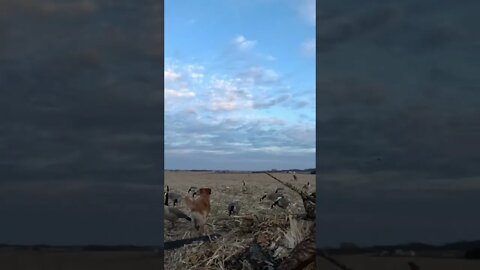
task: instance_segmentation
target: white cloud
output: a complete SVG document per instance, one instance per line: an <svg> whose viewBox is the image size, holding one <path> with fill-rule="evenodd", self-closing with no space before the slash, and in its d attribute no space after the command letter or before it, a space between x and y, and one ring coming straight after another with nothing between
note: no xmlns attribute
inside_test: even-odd
<svg viewBox="0 0 480 270"><path fill-rule="evenodd" d="M168 98L192 98L196 96L196 95L193 91L189 91L188 89L177 90L169 89L165 89L165 97Z"/></svg>
<svg viewBox="0 0 480 270"><path fill-rule="evenodd" d="M165 81L172 81L170 82L178 81L181 77L182 76L178 73L177 73L170 69L166 69L164 72L164 75Z"/></svg>
<svg viewBox="0 0 480 270"><path fill-rule="evenodd" d="M213 73L203 66L196 63L178 63L174 65L167 65L165 73L166 80L165 87L166 112L168 113L188 108L194 108L197 110L204 111L203 116L209 112L244 113L255 110L266 110L274 107L283 106L282 108L297 110L300 106L291 106L298 103L298 98L283 92L279 92L278 88L282 86L282 76L272 69L260 66L251 66L236 74L223 74Z"/></svg>
<svg viewBox="0 0 480 270"><path fill-rule="evenodd" d="M255 66L256 67L250 67L249 69L238 74L237 77L239 79L244 83L251 85L256 85L273 84L278 82L280 78L279 74L273 70Z"/></svg>
<svg viewBox="0 0 480 270"><path fill-rule="evenodd" d="M269 61L273 61L277 60L274 56L270 55L266 55L265 58L265 59Z"/></svg>
<svg viewBox="0 0 480 270"><path fill-rule="evenodd" d="M217 79L213 79L211 83L211 105L210 109L214 111L231 111L240 109L251 108L253 104L252 99L252 95L245 90L239 88L237 84L238 81L232 80Z"/></svg>
<svg viewBox="0 0 480 270"><path fill-rule="evenodd" d="M316 41L315 39L311 39L306 41L301 44L301 51L304 55L311 56L315 56L316 52Z"/></svg>
<svg viewBox="0 0 480 270"><path fill-rule="evenodd" d="M275 61L278 59L267 52L260 52L255 48L257 44L257 40L248 40L245 36L241 35L237 35L225 48L221 56L223 61L225 61L225 65L231 67L238 65L243 66L241 65L247 64L247 65L253 62L270 62Z"/></svg>
<svg viewBox="0 0 480 270"><path fill-rule="evenodd" d="M235 100L228 100L216 99L218 100L214 100L212 106L212 110L217 111L230 111L235 110L240 108L240 104Z"/></svg>
<svg viewBox="0 0 480 270"><path fill-rule="evenodd" d="M255 46L257 42L253 40L248 40L242 35L238 35L233 41L234 46L239 50L242 51L246 51L251 49Z"/></svg>
<svg viewBox="0 0 480 270"><path fill-rule="evenodd" d="M190 65L192 64L185 66L185 70L189 77L193 80L198 81L202 81L202 80L204 77L204 67L199 65Z"/></svg>

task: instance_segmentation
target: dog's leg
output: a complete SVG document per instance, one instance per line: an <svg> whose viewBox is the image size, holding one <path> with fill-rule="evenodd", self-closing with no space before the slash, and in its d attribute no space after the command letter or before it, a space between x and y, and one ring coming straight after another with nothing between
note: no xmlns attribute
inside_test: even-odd
<svg viewBox="0 0 480 270"><path fill-rule="evenodd" d="M193 215L192 222L194 227L196 231L197 236L201 236L199 235L200 227L201 227L199 223L198 217L194 216Z"/></svg>

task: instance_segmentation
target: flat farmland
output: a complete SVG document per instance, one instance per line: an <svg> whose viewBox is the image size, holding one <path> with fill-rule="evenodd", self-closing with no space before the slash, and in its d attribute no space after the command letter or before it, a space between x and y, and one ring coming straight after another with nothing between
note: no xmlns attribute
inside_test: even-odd
<svg viewBox="0 0 480 270"><path fill-rule="evenodd" d="M271 242L280 241L284 235L282 230L272 225L267 228L256 228L251 232L245 233L241 232L242 227L248 227L240 220L228 216L227 206L230 202L239 201L240 211L237 216L257 216L274 223L288 224L290 218L306 213L300 196L274 179L263 173L224 173L202 172L165 172L165 185L169 186L171 192L179 193L183 196L188 196L187 190L193 185L199 188L207 187L212 189L211 200L211 211L207 221L211 226L205 228L208 234L219 234L223 237L215 241L218 247L213 243L206 243L202 245L192 245L169 251L165 251L165 269L178 269L188 267L195 270L195 262L190 258L203 257L206 261L209 257L216 257L211 254L207 256L207 250L222 250L220 254L216 254L219 258L232 256L241 249L262 230L272 230L271 237ZM169 241L196 237L197 235L191 223L185 220L179 220L172 230L170 221L165 221L164 240ZM315 191L315 175L309 174L296 174L297 180L293 180L293 175L288 173L273 173L272 175L301 189L305 184L310 183L309 193ZM283 209L277 207L271 208L273 202L267 199L260 202L260 198L266 193L274 192L278 188L283 188L283 192L291 202L289 208ZM201 269L220 269L225 266L212 266L208 262L203 264L206 268ZM190 214L183 201L177 207L186 213ZM246 185L246 191L242 191L243 180ZM303 223L299 226L307 226L312 224ZM200 266L203 261L199 260ZM220 243L224 243L223 247Z"/></svg>
<svg viewBox="0 0 480 270"><path fill-rule="evenodd" d="M161 269L163 262L163 257L160 253L152 252L84 252L66 251L62 252L46 251L0 251L0 269L5 270L130 270L135 269L142 270Z"/></svg>
<svg viewBox="0 0 480 270"><path fill-rule="evenodd" d="M420 270L476 270L480 269L480 261L448 258L435 258L413 257L381 257L365 255L338 255L332 257L351 269L355 270L411 270L407 262L413 262L418 265ZM317 260L318 269L327 270L338 270L338 267L321 258Z"/></svg>
<svg viewBox="0 0 480 270"><path fill-rule="evenodd" d="M240 201L240 214L262 214L276 216L280 215L285 216L289 214L299 214L304 213L303 204L299 195L263 173L223 173L201 172L165 172L165 185L169 186L171 192L175 192L187 196L187 191L191 186L202 187L207 187L212 188L210 222L215 222L215 219L228 217L227 206L230 201ZM171 223L166 220L164 235L166 241L194 237L192 224L184 220L179 220L176 225L176 229L170 230ZM276 208L273 212L271 209L271 201L267 200L259 201L265 192L272 192L279 187L284 188L284 192L291 201L291 205L285 210ZM282 173L272 173L275 177L288 182L300 188L309 181L311 185L310 191L315 191L315 175L305 174L297 174L297 181L294 182L292 174ZM183 201L177 207L188 214L188 211ZM245 193L242 192L242 181L245 181L247 189Z"/></svg>

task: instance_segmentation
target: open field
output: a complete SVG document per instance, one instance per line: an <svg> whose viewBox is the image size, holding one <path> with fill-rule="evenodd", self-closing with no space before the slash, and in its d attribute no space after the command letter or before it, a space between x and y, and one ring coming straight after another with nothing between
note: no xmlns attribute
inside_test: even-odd
<svg viewBox="0 0 480 270"><path fill-rule="evenodd" d="M0 251L0 269L5 270L127 270L136 269L141 270L162 269L163 261L161 254L153 252L76 252L30 251Z"/></svg>
<svg viewBox="0 0 480 270"><path fill-rule="evenodd" d="M213 226L205 228L208 234L217 233L223 236L212 243L194 244L170 251L165 251L165 269L192 269L205 267L200 269L220 269L227 267L221 263L241 251L255 239L261 239L280 257L285 256L289 251L289 247L304 239L287 240L284 235L293 227L298 229L296 235L300 239L312 224L305 221L290 221L289 216L295 217L305 213L302 201L300 196L267 175L262 173L223 173L201 172L165 172L165 185L169 185L171 191L177 192L186 196L190 186L207 187L212 188L211 201L211 211L207 222ZM179 220L172 231L170 221L165 221L165 227L164 236L167 241L196 237L197 235L190 223L185 220ZM280 187L284 188L284 192L291 201L291 205L285 210L279 208L271 209L272 202L267 200L259 201L265 192L271 192ZM285 173L274 173L273 175L282 180L287 181L300 188L309 181L311 185L310 192L315 191L315 175L307 174L297 174L298 181L294 181L291 174ZM239 200L241 209L237 217L229 217L227 209L228 202ZM189 213L183 201L177 208ZM254 221L241 218L255 215L259 218ZM247 191L242 193L242 179L246 183Z"/></svg>
<svg viewBox="0 0 480 270"><path fill-rule="evenodd" d="M410 270L407 262L413 262L418 265L420 270L476 270L480 269L480 261L476 260L437 258L407 257L380 257L364 255L338 255L332 257L351 269L356 270ZM317 261L318 269L327 270L337 270L340 269L329 262L323 259L318 259Z"/></svg>

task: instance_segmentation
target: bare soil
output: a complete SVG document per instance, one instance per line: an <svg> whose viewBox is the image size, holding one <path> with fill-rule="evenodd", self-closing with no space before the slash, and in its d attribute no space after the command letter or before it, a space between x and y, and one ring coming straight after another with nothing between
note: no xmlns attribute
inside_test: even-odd
<svg viewBox="0 0 480 270"><path fill-rule="evenodd" d="M97 270L127 270L136 269L141 270L162 269L163 262L163 258L162 254L153 252L63 252L41 251L0 251L0 269L5 270Z"/></svg>

